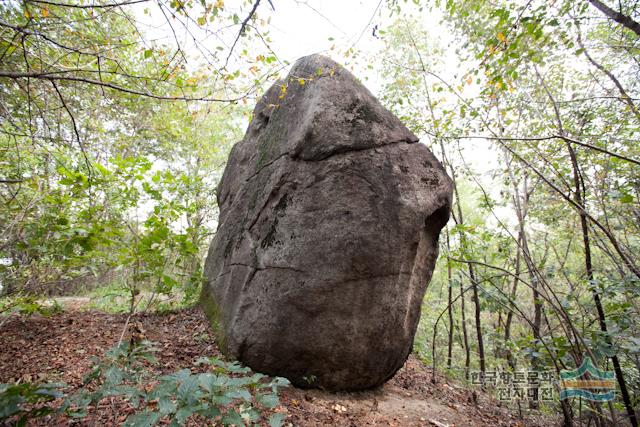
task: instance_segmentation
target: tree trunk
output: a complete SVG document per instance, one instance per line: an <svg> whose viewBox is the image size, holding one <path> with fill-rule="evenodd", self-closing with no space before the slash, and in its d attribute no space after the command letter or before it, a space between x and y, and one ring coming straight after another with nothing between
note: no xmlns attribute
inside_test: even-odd
<svg viewBox="0 0 640 427"><path fill-rule="evenodd" d="M453 291L452 268L449 260L447 260L448 289L448 319L449 323L448 340L447 367L450 370L452 366L453 334L454 327L453 322L453 299ZM450 254L450 241L448 227L445 231L447 250Z"/></svg>
<svg viewBox="0 0 640 427"><path fill-rule="evenodd" d="M483 376L486 371L485 360L483 337L481 325L481 311L476 276L473 264L467 262L469 276L472 288L472 296L474 303L475 315L474 315L477 338L479 363L481 372ZM452 180L458 213L458 218L459 224L464 224L464 221L454 172L451 167ZM467 247L467 241L465 235L461 234L461 242L463 250L466 251Z"/></svg>
<svg viewBox="0 0 640 427"><path fill-rule="evenodd" d="M609 346L612 346L611 338L609 337L606 322L606 318L599 294L593 283L594 279L589 233L586 213L582 209L579 213L584 247L584 258L586 274L588 279L597 312L599 325L601 330L604 334L606 342ZM629 394L619 360L617 355L613 355L611 359L614 366L614 370L620 391L631 425L634 427L638 426L637 418ZM584 206L584 186L582 182L576 155L572 146L567 144L573 170L574 190L574 198L576 203L581 206Z"/></svg>
<svg viewBox="0 0 640 427"><path fill-rule="evenodd" d="M465 350L465 378L468 379L469 377L470 363L470 352L468 336L465 307L465 299L463 282L460 280L461 317L463 337L464 346Z"/></svg>
<svg viewBox="0 0 640 427"><path fill-rule="evenodd" d="M514 301L516 297L520 273L521 257L521 252L518 248L516 252L515 269L514 278L511 291L510 296L511 301ZM510 309L506 316L504 336L505 345L507 346L511 336L511 327L514 311ZM511 350L507 347L506 354L506 359L508 363L512 370L515 370L516 366ZM519 234L518 239L518 246L520 246L521 238Z"/></svg>

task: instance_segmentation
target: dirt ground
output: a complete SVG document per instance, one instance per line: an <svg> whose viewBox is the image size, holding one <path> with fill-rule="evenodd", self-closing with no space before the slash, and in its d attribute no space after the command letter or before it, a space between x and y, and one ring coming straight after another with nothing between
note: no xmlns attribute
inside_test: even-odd
<svg viewBox="0 0 640 427"><path fill-rule="evenodd" d="M274 410L288 414L283 425L298 426L550 426L559 424L555 417L533 416L520 419L515 412L482 392L470 390L440 376L434 386L430 370L414 357L410 357L405 366L383 387L369 391L353 393L333 393L317 390L304 390L290 387L281 392L281 405ZM37 316L27 318L16 316L8 320L0 330L0 382L27 381L47 381L64 382L73 390L81 385L83 377L92 367L91 356L100 356L117 342L126 319L126 315L114 315L101 312L79 310L81 304L70 303L64 312L48 318ZM166 314L138 314L132 320L143 324L147 338L159 344L157 374L166 373L193 366L196 359L203 356L221 356L204 315L197 308ZM133 410L124 403L108 398L91 410L88 417L79 422L73 421L74 425L120 425ZM42 419L33 425L67 425L73 422L63 417Z"/></svg>

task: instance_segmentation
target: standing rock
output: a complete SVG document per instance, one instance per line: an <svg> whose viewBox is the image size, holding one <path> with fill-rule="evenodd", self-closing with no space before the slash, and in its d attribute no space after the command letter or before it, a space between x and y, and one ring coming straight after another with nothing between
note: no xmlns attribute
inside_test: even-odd
<svg viewBox="0 0 640 427"><path fill-rule="evenodd" d="M315 55L299 59L286 79L273 85L258 103L244 139L233 147L217 193L220 216L217 233L210 247L205 267L206 281L200 301L213 324L223 351L257 371L289 378L295 385L340 390L366 389L384 383L403 365L411 350L424 294L437 258L439 233L449 217L453 185L440 163L424 145L360 83L348 71L326 57Z"/></svg>

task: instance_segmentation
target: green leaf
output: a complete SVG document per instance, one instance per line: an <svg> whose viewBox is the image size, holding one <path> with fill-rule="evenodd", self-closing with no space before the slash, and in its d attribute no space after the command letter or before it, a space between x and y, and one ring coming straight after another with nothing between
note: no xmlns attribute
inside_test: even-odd
<svg viewBox="0 0 640 427"><path fill-rule="evenodd" d="M112 175L111 174L111 172L104 166L99 163L95 162L94 161L93 166L104 176Z"/></svg>
<svg viewBox="0 0 640 427"><path fill-rule="evenodd" d="M247 390L245 389L236 389L234 390L230 390L225 393L224 396L229 398L232 399L242 399L246 401L251 401L252 399L251 393Z"/></svg>
<svg viewBox="0 0 640 427"><path fill-rule="evenodd" d="M241 416L238 412L234 410L231 410L225 414L221 421L223 425L227 426L230 425L240 426L244 426L244 422Z"/></svg>
<svg viewBox="0 0 640 427"><path fill-rule="evenodd" d="M286 419L287 415L283 413L273 413L269 418L269 426L272 427L281 427L283 423L284 420Z"/></svg>
<svg viewBox="0 0 640 427"><path fill-rule="evenodd" d="M201 409L201 405L196 405L192 406L189 406L183 407L178 410L175 415L175 420L181 425L185 424L187 420L187 419L195 413L200 409Z"/></svg>
<svg viewBox="0 0 640 427"><path fill-rule="evenodd" d="M268 408L272 408L278 405L279 401L278 395L269 393L270 394L260 394L256 395L256 401L262 405Z"/></svg>
<svg viewBox="0 0 640 427"><path fill-rule="evenodd" d="M232 399L226 396L213 396L212 398L211 396L211 401L215 404L220 406L224 406L229 405L232 401Z"/></svg>
<svg viewBox="0 0 640 427"><path fill-rule="evenodd" d="M219 377L210 373L199 374L198 378L200 386L207 391L211 392L217 387L223 386L226 382L225 377Z"/></svg>
<svg viewBox="0 0 640 427"><path fill-rule="evenodd" d="M105 375L105 380L104 382L105 386L111 386L115 385L120 384L126 374L120 369L112 364L107 370L104 375Z"/></svg>
<svg viewBox="0 0 640 427"><path fill-rule="evenodd" d="M165 377L149 394L147 398L150 400L157 399L174 394L176 391L178 386L175 380L167 380Z"/></svg>
<svg viewBox="0 0 640 427"><path fill-rule="evenodd" d="M227 370L231 373L247 373L251 371L250 369L244 366L237 362L232 362L234 363L227 364L226 369Z"/></svg>
<svg viewBox="0 0 640 427"><path fill-rule="evenodd" d="M198 414L199 414L207 418L213 418L218 417L221 413L220 409L216 406L205 407L204 404L202 409L198 410Z"/></svg>
<svg viewBox="0 0 640 427"><path fill-rule="evenodd" d="M146 59L152 56L153 52L153 50L151 49L146 49L144 52L144 58Z"/></svg>
<svg viewBox="0 0 640 427"><path fill-rule="evenodd" d="M243 419L254 422L255 421L259 420L261 416L260 412L254 408L250 407L246 407L248 408L243 408L241 415Z"/></svg>
<svg viewBox="0 0 640 427"><path fill-rule="evenodd" d="M632 203L634 199L633 196L627 193L620 197L619 201L622 203Z"/></svg>
<svg viewBox="0 0 640 427"><path fill-rule="evenodd" d="M22 403L22 399L18 398L9 398L3 397L1 401L3 406L0 406L0 419L4 420L12 415L20 413L20 409L19 404Z"/></svg>
<svg viewBox="0 0 640 427"><path fill-rule="evenodd" d="M181 370L163 377L165 380L172 381L183 381L191 376L191 370L186 368Z"/></svg>
<svg viewBox="0 0 640 427"><path fill-rule="evenodd" d="M134 414L128 417L123 425L127 427L149 427L153 426L160 420L161 416L159 413L155 412L145 411L145 412Z"/></svg>
<svg viewBox="0 0 640 427"><path fill-rule="evenodd" d="M194 375L190 375L188 378L183 379L177 390L177 397L181 400L187 402L191 402L193 401L198 397L196 392L198 387L198 377Z"/></svg>
<svg viewBox="0 0 640 427"><path fill-rule="evenodd" d="M171 398L167 396L164 396L159 398L158 405L159 411L162 416L174 413L176 411L177 407L175 403Z"/></svg>

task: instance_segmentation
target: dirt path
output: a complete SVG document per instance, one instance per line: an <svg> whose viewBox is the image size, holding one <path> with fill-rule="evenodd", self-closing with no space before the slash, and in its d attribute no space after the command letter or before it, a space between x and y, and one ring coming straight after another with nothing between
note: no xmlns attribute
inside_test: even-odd
<svg viewBox="0 0 640 427"><path fill-rule="evenodd" d="M289 413L284 425L303 426L445 426L552 426L555 419L540 417L520 420L508 409L486 395L468 390L440 377L438 385L432 384L430 371L412 356L397 375L382 388L359 393L332 393L316 390L303 390L291 387L283 391L280 410ZM63 312L49 318L34 316L27 318L15 317L7 321L0 330L0 382L18 381L61 381L69 384L72 389L80 386L83 377L91 367L91 356L100 356L117 342L126 319L126 315L114 315L93 311L74 311ZM157 342L159 347L157 373L166 373L191 366L201 356L221 356L206 320L198 309L190 309L170 314L150 314L136 315L134 320L143 324L148 339ZM124 418L122 405L110 403L94 409L82 425L118 425ZM46 420L43 425L65 425L67 420Z"/></svg>

